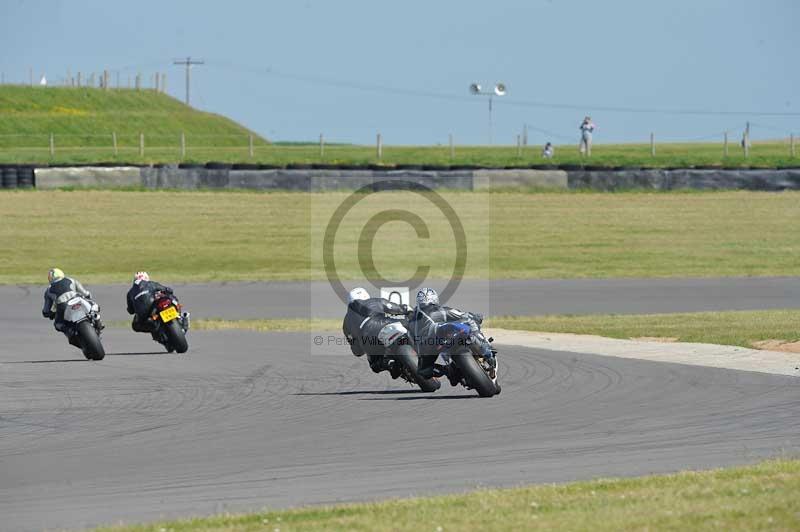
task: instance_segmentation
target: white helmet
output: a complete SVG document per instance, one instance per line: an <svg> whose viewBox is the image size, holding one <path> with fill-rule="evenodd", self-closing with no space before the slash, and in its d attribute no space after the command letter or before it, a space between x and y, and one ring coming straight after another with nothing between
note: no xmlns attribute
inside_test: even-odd
<svg viewBox="0 0 800 532"><path fill-rule="evenodd" d="M135 274L134 279L134 283L137 284L141 282L142 281L149 281L150 279L149 274L145 271L140 271Z"/></svg>
<svg viewBox="0 0 800 532"><path fill-rule="evenodd" d="M348 297L348 304L356 300L366 300L370 298L369 294L366 289L360 287L356 287L349 292Z"/></svg>
<svg viewBox="0 0 800 532"><path fill-rule="evenodd" d="M435 289L429 288L422 288L417 292L416 298L417 306L432 305L439 305L439 298L438 294Z"/></svg>

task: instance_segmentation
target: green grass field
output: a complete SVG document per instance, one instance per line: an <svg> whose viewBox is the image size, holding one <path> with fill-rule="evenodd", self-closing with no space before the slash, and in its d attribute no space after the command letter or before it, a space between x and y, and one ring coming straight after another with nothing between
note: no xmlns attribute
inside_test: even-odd
<svg viewBox="0 0 800 532"><path fill-rule="evenodd" d="M326 276L317 258L325 222L347 194L75 191L1 191L0 196L0 283L39 283L52 264L88 282L127 282L131 272L145 268L167 282L192 281L322 279ZM465 276L473 278L589 278L800 275L799 193L722 192L697 194L665 193L559 193L537 194L503 193L443 193L443 197L456 209L476 247L472 248ZM382 227L375 238L375 263L381 274L394 280L408 277L422 260L431 266L431 278L447 278L452 272L455 256L451 232L424 203L401 192L372 195L352 219L346 218L336 242L337 271L343 279L363 279L356 249L363 220L390 205L419 206L431 227L430 239L421 239L405 223L393 222ZM482 230L491 219L491 231Z"/></svg>
<svg viewBox="0 0 800 532"><path fill-rule="evenodd" d="M268 511L243 515L226 515L207 518L97 529L106 532L190 532L315 531L320 530L377 531L402 530L439 532L469 530L566 530L575 531L668 530L677 531L700 530L799 530L800 523L800 460L771 460L756 465L708 471L625 479L604 479L558 485L547 485L497 490L483 490L465 494L348 505L304 508L282 511Z"/></svg>
<svg viewBox="0 0 800 532"><path fill-rule="evenodd" d="M340 144L327 145L322 156L318 145L298 143L270 144L256 135L254 143L254 157L249 156L249 131L227 118L194 110L168 96L149 90L138 91L127 89L107 91L85 88L1 86L0 91L0 163L50 163L65 164L106 162L139 164L216 161L261 163L274 165L322 163L331 164L354 164L473 165L497 167L543 164L540 146L530 146L519 155L515 146L458 146L452 159L449 146L392 146L390 137L386 139L382 159L378 161L375 147ZM655 157L651 157L649 144L595 144L591 159L582 158L577 149L578 135L574 144L557 146L555 158L548 164L587 164L606 167L625 166L667 167L718 166L790 167L800 165L800 159L792 157L788 139L754 143L748 159L732 137L728 157L724 156L722 139L713 143L658 143ZM139 133L145 133L145 156L139 156ZM186 156L181 155L180 132L186 135ZM118 139L118 154L114 154L111 136L116 131ZM54 133L55 153L50 155L50 133Z"/></svg>

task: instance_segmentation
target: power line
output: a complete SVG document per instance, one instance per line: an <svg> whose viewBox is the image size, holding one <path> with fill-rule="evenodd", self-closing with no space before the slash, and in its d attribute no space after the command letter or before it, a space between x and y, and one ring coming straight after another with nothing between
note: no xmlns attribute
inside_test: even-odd
<svg viewBox="0 0 800 532"><path fill-rule="evenodd" d="M608 112L642 114L688 115L711 116L754 116L795 117L800 116L800 112L723 110L707 109L614 106L579 103L563 103L507 98L502 104L508 106L575 110L582 112L589 110L593 112ZM213 62L208 66L247 72L257 75L274 77L321 85L371 92L417 97L423 97L454 101L473 101L466 95L426 91L344 80L284 72L270 67L246 66L225 62Z"/></svg>

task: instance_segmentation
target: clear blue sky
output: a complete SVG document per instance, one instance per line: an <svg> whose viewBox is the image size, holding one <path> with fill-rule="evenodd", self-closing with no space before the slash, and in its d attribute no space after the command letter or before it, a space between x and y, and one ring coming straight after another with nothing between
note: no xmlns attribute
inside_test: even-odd
<svg viewBox="0 0 800 532"><path fill-rule="evenodd" d="M0 68L7 81L27 81L29 68L55 82L76 71L120 71L124 83L139 70L147 80L154 71L167 72L168 93L183 98L183 71L171 61L190 54L207 62L193 71L193 105L229 116L273 140L313 140L322 132L331 140L371 144L379 130L388 144L445 144L451 131L459 143L482 144L488 141L488 112L486 99L469 95L468 86L474 80L488 87L498 80L508 84L508 96L495 101L495 143L512 143L524 124L530 124L529 142L577 142L578 122L589 113L598 125L595 142L645 141L652 129L660 140L720 138L725 129L738 135L749 118L754 138L777 138L800 132L800 30L800 2L793 0L673 0L665 2L596 0L393 1L317 0L243 2L75 0L3 0L0 9ZM749 115L621 112L618 108L753 112ZM755 112L794 113L794 116L762 116Z"/></svg>

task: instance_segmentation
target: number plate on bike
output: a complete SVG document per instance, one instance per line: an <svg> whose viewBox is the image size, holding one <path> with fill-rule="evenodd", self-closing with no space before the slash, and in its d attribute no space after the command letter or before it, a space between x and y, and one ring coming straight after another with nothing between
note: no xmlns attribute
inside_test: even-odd
<svg viewBox="0 0 800 532"><path fill-rule="evenodd" d="M165 324L179 317L178 313L175 307L170 307L158 313Z"/></svg>

